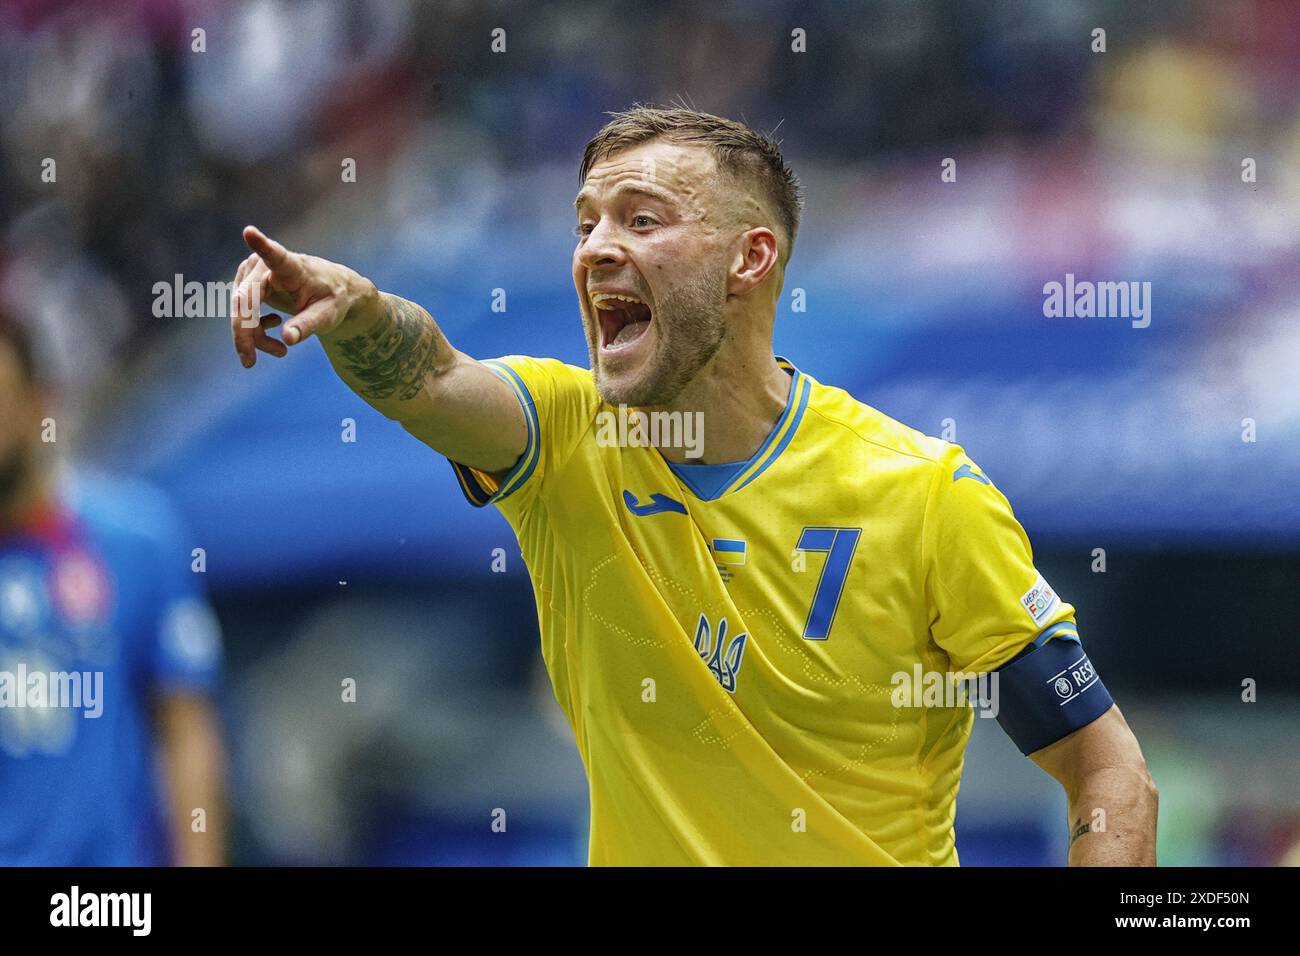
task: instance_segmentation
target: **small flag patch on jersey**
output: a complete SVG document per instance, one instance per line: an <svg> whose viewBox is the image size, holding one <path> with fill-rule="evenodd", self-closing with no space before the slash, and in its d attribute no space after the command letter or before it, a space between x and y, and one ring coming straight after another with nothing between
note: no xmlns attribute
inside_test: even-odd
<svg viewBox="0 0 1300 956"><path fill-rule="evenodd" d="M714 553L716 562L720 564L741 565L746 564L746 541L738 539L732 539L714 538L712 542L712 549Z"/></svg>
<svg viewBox="0 0 1300 956"><path fill-rule="evenodd" d="M1036 624L1041 624L1050 617L1059 605L1059 597L1040 574L1033 585L1026 594L1022 596L1021 603Z"/></svg>

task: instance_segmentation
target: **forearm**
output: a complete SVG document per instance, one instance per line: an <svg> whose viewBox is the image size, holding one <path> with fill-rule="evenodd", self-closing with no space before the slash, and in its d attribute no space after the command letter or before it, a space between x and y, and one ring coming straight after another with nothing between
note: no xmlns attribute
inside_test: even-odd
<svg viewBox="0 0 1300 956"><path fill-rule="evenodd" d="M529 433L525 412L514 389L491 369L454 349L429 313L416 304L378 290L374 283L350 268L318 257L291 252L250 225L243 236L253 253L237 268L230 324L235 348L245 368L254 368L258 351L282 358L294 347L314 336L320 340L335 371L347 386L383 415L400 423L409 433L452 460L491 474L509 470L524 451ZM258 318L256 300L292 315L284 324L279 341L267 334L282 318L275 313Z"/></svg>
<svg viewBox="0 0 1300 956"><path fill-rule="evenodd" d="M1081 782L1076 793L1068 794L1070 830L1069 866L1156 866L1156 841L1158 794L1144 765L1099 768L1088 774Z"/></svg>
<svg viewBox="0 0 1300 956"><path fill-rule="evenodd" d="M505 471L515 463L524 446L525 425L516 399L496 374L454 349L429 313L420 306L394 295L378 292L333 332L319 336L329 359L341 379L374 408L399 423L414 437L454 460L490 471Z"/></svg>
<svg viewBox="0 0 1300 956"><path fill-rule="evenodd" d="M225 755L216 718L206 700L195 698L182 698L168 702L164 709L163 728L165 769L168 788L170 828L176 863L182 866L219 866L225 863L227 829L223 782L225 777Z"/></svg>
<svg viewBox="0 0 1300 956"><path fill-rule="evenodd" d="M435 321L423 307L391 294L380 292L370 284L371 295L366 293L336 330L319 337L334 370L348 387L388 418L403 422L417 420L428 415L437 401L435 393L437 379L451 367L455 357L454 351Z"/></svg>

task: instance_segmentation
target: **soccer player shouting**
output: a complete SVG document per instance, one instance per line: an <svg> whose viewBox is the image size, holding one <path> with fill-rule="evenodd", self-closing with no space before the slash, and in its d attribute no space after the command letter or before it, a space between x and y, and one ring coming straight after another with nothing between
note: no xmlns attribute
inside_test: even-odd
<svg viewBox="0 0 1300 956"><path fill-rule="evenodd" d="M243 234L252 253L238 268L231 325L244 366L316 336L342 380L375 408L449 459L470 502L497 505L516 531L536 592L545 662L590 778L592 864L955 864L954 805L974 711L962 700L897 692L916 675L994 675L999 721L1019 747L1065 787L1070 807L1072 864L1154 864L1156 792L1136 740L1080 647L1073 611L1036 572L1027 538L1005 499L960 448L909 429L772 353L774 314L800 219L800 186L772 140L739 123L686 109L637 108L615 116L586 147L580 173L573 276L590 352L590 370L521 355L481 363L453 348L429 314L341 265L287 250L250 225ZM703 426L700 458L672 445L606 441L602 420L628 411L698 416ZM287 314L280 341L267 334L282 318L253 314L259 300Z"/></svg>

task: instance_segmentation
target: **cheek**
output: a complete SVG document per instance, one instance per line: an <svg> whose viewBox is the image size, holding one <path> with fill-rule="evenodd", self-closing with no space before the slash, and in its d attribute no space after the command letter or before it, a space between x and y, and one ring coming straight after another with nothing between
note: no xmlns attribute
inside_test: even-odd
<svg viewBox="0 0 1300 956"><path fill-rule="evenodd" d="M709 277L721 274L723 270L717 257L717 249L705 242L662 249L662 255L649 256L640 263L642 271L657 301L678 298L696 288Z"/></svg>
<svg viewBox="0 0 1300 956"><path fill-rule="evenodd" d="M578 262L575 255L575 259L572 266L572 276L575 293L578 299L580 311L585 315L587 310L586 295L587 276L586 271Z"/></svg>

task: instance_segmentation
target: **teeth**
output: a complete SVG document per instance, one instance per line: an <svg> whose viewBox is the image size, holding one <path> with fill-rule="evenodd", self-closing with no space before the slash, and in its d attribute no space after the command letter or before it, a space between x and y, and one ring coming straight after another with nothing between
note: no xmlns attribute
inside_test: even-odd
<svg viewBox="0 0 1300 956"><path fill-rule="evenodd" d="M606 306L605 303L612 301L622 301L634 303L641 303L641 300L633 296L614 293L607 293L601 292L592 295L592 302L598 308L603 308L608 309L617 307L612 305Z"/></svg>

